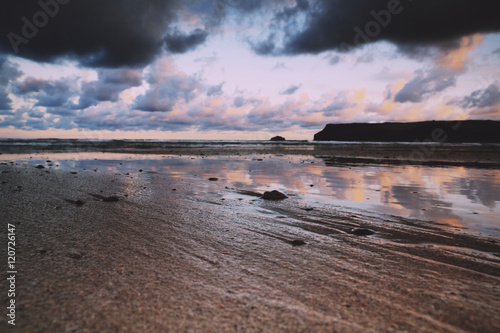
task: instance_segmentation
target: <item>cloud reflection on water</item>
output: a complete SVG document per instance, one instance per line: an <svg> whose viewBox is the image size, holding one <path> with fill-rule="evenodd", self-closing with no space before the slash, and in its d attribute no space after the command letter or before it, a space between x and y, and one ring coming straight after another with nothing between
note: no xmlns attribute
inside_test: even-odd
<svg viewBox="0 0 500 333"><path fill-rule="evenodd" d="M218 177L222 185L232 188L252 190L261 192L271 189L277 189L289 194L295 194L311 202L374 210L378 212L448 224L457 227L473 228L494 233L500 233L500 223L497 217L500 211L500 170L475 169L462 167L396 166L364 165L326 165L322 159L305 156L172 156L96 153L81 153L77 154L21 155L2 155L3 161L15 160L30 164L42 163L49 158L62 169L81 169L102 171L116 173L137 173L139 169L143 169L142 177L147 177L148 173L153 173L188 180L196 184L197 190L207 189L202 181L212 177Z"/></svg>

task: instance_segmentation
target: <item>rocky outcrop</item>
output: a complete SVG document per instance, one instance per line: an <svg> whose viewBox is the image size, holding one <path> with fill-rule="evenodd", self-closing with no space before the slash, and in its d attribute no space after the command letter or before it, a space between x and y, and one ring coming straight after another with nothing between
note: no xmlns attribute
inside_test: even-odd
<svg viewBox="0 0 500 333"><path fill-rule="evenodd" d="M351 141L374 142L414 142L467 143L500 143L500 121L482 120L469 120L465 121L433 121L402 123L379 123L375 124L361 123L337 124L329 124L321 131L314 135L314 141Z"/></svg>
<svg viewBox="0 0 500 333"><path fill-rule="evenodd" d="M280 136L276 136L272 138L271 137L270 141L286 141L286 139L284 137Z"/></svg>

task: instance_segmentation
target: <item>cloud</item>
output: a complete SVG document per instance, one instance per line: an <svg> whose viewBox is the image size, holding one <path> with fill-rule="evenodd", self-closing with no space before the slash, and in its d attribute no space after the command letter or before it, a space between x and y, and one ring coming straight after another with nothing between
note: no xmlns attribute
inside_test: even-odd
<svg viewBox="0 0 500 333"><path fill-rule="evenodd" d="M354 107L357 103L353 102L346 92L339 92L338 94L334 96L332 101L328 102L328 104L320 109L319 111L324 113L325 116L332 116L336 115L346 109L352 107Z"/></svg>
<svg viewBox="0 0 500 333"><path fill-rule="evenodd" d="M333 65L331 66L338 64L342 59L343 58L339 55L332 55L329 59L328 61L330 65Z"/></svg>
<svg viewBox="0 0 500 333"><path fill-rule="evenodd" d="M14 64L5 58L0 56L0 110L12 110L12 101L8 95L8 89L11 82L17 80L23 73L18 69L18 65Z"/></svg>
<svg viewBox="0 0 500 333"><path fill-rule="evenodd" d="M222 90L224 83L225 82L223 82L218 85L216 85L208 87L207 92L207 96L219 96L223 94L223 90Z"/></svg>
<svg viewBox="0 0 500 333"><path fill-rule="evenodd" d="M238 96L236 97L235 97L232 104L234 107L239 108L244 106L251 105L253 106L258 105L262 103L262 100L261 100L257 98L249 97L251 98L245 98L242 96Z"/></svg>
<svg viewBox="0 0 500 333"><path fill-rule="evenodd" d="M482 35L471 35L473 36L462 37L458 42L459 46L453 50L440 55L437 59L437 63L440 67L449 69L451 70L460 71L464 70L469 60L471 52L478 48L484 40L486 38Z"/></svg>
<svg viewBox="0 0 500 333"><path fill-rule="evenodd" d="M479 113L478 109L496 108L498 113L500 110L500 82L496 81L489 86L485 89L476 90L469 95L465 97L456 104L465 109L474 109Z"/></svg>
<svg viewBox="0 0 500 333"><path fill-rule="evenodd" d="M70 98L78 94L77 78L64 78L57 80L49 80L39 79L32 77L28 77L24 81L16 83L13 87L14 92L25 99L36 99L34 106L51 107L61 107L67 103Z"/></svg>
<svg viewBox="0 0 500 333"><path fill-rule="evenodd" d="M101 102L109 101L114 102L118 101L120 93L129 88L140 86L142 83L143 77L142 70L124 69L100 69L98 72L98 81L84 82L83 81L81 90L79 104L74 107L84 109L90 106L96 105Z"/></svg>
<svg viewBox="0 0 500 333"><path fill-rule="evenodd" d="M373 54L371 53L365 53L358 57L356 62L359 64L360 63L370 63L374 62L375 58Z"/></svg>
<svg viewBox="0 0 500 333"><path fill-rule="evenodd" d="M16 82L12 87L13 92L26 101L35 101L32 107L48 107L47 112L60 115L68 115L72 114L72 110L84 109L102 102L109 101L115 102L119 100L120 93L128 88L141 86L143 78L141 70L125 69L99 69L97 72L98 76L98 80L94 81L85 81L81 82L81 78L76 76L62 78L57 80L48 80L32 77L28 77L21 82ZM77 104L74 100L78 100Z"/></svg>
<svg viewBox="0 0 500 333"><path fill-rule="evenodd" d="M293 95L296 91L300 89L302 85L301 84L299 85L292 85L283 91L279 93L282 95Z"/></svg>
<svg viewBox="0 0 500 333"><path fill-rule="evenodd" d="M179 7L179 1L151 0L134 1L122 0L99 0L71 1L63 5L54 0L33 1L25 0L4 2L0 16L0 52L13 54L39 62L54 62L61 58L74 59L84 66L93 66L98 67L143 66L149 63L163 50L165 33L172 22L176 19L175 12ZM45 11L39 3L48 4ZM39 28L32 22L38 22Z"/></svg>
<svg viewBox="0 0 500 333"><path fill-rule="evenodd" d="M187 34L182 33L178 30L174 30L174 32L167 35L164 40L166 45L167 50L173 53L184 53L191 50L195 49L199 45L204 43L208 35L208 31L197 29L192 32L193 33Z"/></svg>
<svg viewBox="0 0 500 333"><path fill-rule="evenodd" d="M443 91L448 88L456 85L456 72L438 68L435 68L427 72L419 69L416 73L416 77L404 85L404 86L394 97L394 102L404 103L409 102L414 103L418 103L431 96Z"/></svg>
<svg viewBox="0 0 500 333"><path fill-rule="evenodd" d="M164 58L159 60L151 66L150 73L147 78L147 82L150 86L146 93L136 98L134 108L141 111L154 112L165 112L172 111L177 102L181 100L189 102L205 89L201 83L199 78L185 74L177 69L170 58Z"/></svg>
<svg viewBox="0 0 500 333"><path fill-rule="evenodd" d="M405 47L432 46L445 50L450 50L460 47L459 38L473 34L500 31L500 21L497 14L500 10L500 2L485 0L446 0L442 1L426 0L413 1L409 0L356 0L352 1L312 0L308 1L297 1L295 5L275 12L268 37L251 45L257 54L316 54L329 50L347 51L353 48L382 40L389 41L405 49Z"/></svg>

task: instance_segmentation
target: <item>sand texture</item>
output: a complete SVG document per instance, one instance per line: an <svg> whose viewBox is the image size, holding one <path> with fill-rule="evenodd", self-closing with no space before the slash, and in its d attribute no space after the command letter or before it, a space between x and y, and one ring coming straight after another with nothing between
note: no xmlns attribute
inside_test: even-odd
<svg viewBox="0 0 500 333"><path fill-rule="evenodd" d="M6 248L7 223L16 224L17 250L17 314L15 330L7 324L3 313L0 331L37 332L500 332L500 241L499 237L467 233L422 221L409 220L362 210L352 211L324 206L306 207L300 198L292 196L282 201L267 201L234 188L225 188L216 181L180 179L163 175L124 174L84 171L73 174L63 170L36 169L32 166L1 165L0 211L2 248ZM373 236L358 236L351 233L356 227L377 231ZM206 193L234 193L234 199L220 200ZM4 254L0 266L3 272L8 271ZM7 305L6 293L2 290L2 309Z"/></svg>

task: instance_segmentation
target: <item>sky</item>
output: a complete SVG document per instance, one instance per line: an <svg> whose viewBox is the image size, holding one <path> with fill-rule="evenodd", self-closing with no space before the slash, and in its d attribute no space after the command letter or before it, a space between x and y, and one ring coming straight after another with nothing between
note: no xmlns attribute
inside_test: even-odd
<svg viewBox="0 0 500 333"><path fill-rule="evenodd" d="M0 138L157 139L266 140L275 135L281 135L288 139L310 139L328 123L485 119L500 120L500 2L487 0L192 0L18 0L2 2L0 13Z"/></svg>

